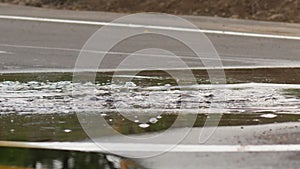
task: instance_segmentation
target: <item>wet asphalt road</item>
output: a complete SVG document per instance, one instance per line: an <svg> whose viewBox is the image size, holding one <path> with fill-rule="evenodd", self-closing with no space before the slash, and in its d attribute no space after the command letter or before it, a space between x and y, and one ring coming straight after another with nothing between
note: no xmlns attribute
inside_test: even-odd
<svg viewBox="0 0 300 169"><path fill-rule="evenodd" d="M54 71L59 69L64 70L73 68L81 48L92 34L101 27L97 26L57 23L48 23L2 19L0 21L0 71L20 71L37 69ZM217 50L225 67L300 67L300 41L269 38L263 38L207 34ZM242 169L255 168L267 169L265 168L279 169L283 168L296 169L299 167L299 152L271 152L267 153L201 153L191 154L179 153L148 159L143 159L137 160L148 168L192 168L238 168ZM60 12L49 12L41 10L24 9L27 16L33 16L54 17L88 20L97 20L96 13L90 14L85 13L76 15L72 15L68 12L64 11ZM221 26L222 23L233 22L230 20L217 19L209 20L204 23L205 28L210 27L214 22L219 21ZM14 10L14 6L6 10L8 6L0 6L0 14L5 15L5 14L12 15ZM101 13L103 20L108 21L118 16L118 14L107 14ZM267 24L266 29L285 27L281 24ZM187 59L187 63L191 66L197 67L202 65L195 64L193 59ZM240 24L245 32L250 24L247 21L244 25ZM257 22L257 30L265 25ZM16 14L21 15L23 10L16 9ZM201 19L193 18L192 20L196 22L201 22ZM287 29L293 29L294 27L289 25ZM242 133L238 136L243 137L244 133ZM290 135L287 131L284 135ZM251 22L252 26L256 24ZM221 28L217 26L215 29Z"/></svg>
<svg viewBox="0 0 300 169"><path fill-rule="evenodd" d="M99 26L58 23L52 23L28 21L1 19L0 24L1 37L0 42L0 70L46 69L73 69L80 50L91 35L101 27ZM299 67L300 63L300 40L288 40L282 39L224 35L212 34L206 34L215 47L219 54L224 67ZM67 11L58 12L36 9L18 8L14 11L19 11L14 15L38 16L42 16L50 18L56 18L54 17L88 20L108 21L120 15L107 13L108 14L99 13L97 18L97 13L79 13L75 15ZM213 23L228 25L225 29L229 29L231 24L234 30L240 27L244 29L248 28L245 32L256 30L260 30L265 27L268 31L271 24L257 22L257 24L247 21L235 23L231 20L217 19L188 18L196 25L201 25L202 28L220 29L218 25L214 26ZM12 15L13 7L2 6L0 8L0 15ZM186 58L185 60L190 67L204 67L199 63L195 62L193 58ZM270 34L279 34L275 32L280 31L284 25L276 23L273 25L274 31ZM300 31L295 31L298 25L293 25L292 30L290 25L286 25L288 31L290 29L290 34L296 35ZM125 48L120 48L118 52L126 52L128 46ZM107 63L107 69L112 65L113 60ZM123 31L127 31L133 28L119 28ZM158 42L158 46L164 46L164 41ZM108 32L110 38L114 38L115 35ZM175 45L171 50L178 50ZM265 33L262 30L255 33ZM134 45L143 43L139 41Z"/></svg>

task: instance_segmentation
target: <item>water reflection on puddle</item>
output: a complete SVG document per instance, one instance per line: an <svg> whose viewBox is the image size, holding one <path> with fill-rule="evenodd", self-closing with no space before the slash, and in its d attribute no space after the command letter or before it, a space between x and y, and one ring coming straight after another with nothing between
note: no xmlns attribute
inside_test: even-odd
<svg viewBox="0 0 300 169"><path fill-rule="evenodd" d="M88 137L83 130L77 118L76 114L57 114L33 115L26 115L8 114L0 116L0 136L1 140L28 141L79 141L88 139ZM131 134L138 134L163 131L171 127L176 119L177 121L177 127L185 127L190 125L188 119L196 117L193 115L187 114L178 119L177 120L178 114L170 113L161 114L156 118L155 123L152 115L143 115L143 119L149 119L148 123L138 123L124 117L116 112L109 112L105 117L108 126L103 125L102 130L104 131L112 127L119 132L126 135ZM224 114L218 126L240 126L288 122L300 122L300 114L274 114L271 112L265 112L263 113L254 113L232 114ZM209 115L207 114L198 114L193 127L202 127ZM96 126L99 126L98 121L90 120L89 123L95 123Z"/></svg>
<svg viewBox="0 0 300 169"><path fill-rule="evenodd" d="M61 151L47 150L27 149L5 148L0 148L0 169L62 169L141 169L141 167L135 164L133 161L116 156L96 153L90 153Z"/></svg>
<svg viewBox="0 0 300 169"><path fill-rule="evenodd" d="M206 112L212 102L218 102L227 105L226 110L220 122L219 126L241 126L300 121L300 91L299 80L296 75L293 80L287 76L278 75L278 71L274 73L263 70L237 71L226 72L230 84L226 94L230 96L224 101L222 97L215 95L211 88L204 85L209 83L205 73L197 72L196 77L200 85L196 86L187 86L184 90L180 91L174 79L165 76L158 72L151 72L137 77L133 81L122 86L110 85L111 75L101 75L96 79L97 85L89 83L77 84L72 84L72 74L60 73L38 74L4 74L0 76L0 140L27 141L79 141L88 139L77 118L76 113L91 113L104 118L107 123L102 126L104 130L110 127L125 135L134 134L140 134L163 131L169 128L177 118L179 113L185 115L176 123L178 128L185 127L190 116L197 114L193 127L202 127L211 114ZM84 168L93 169L111 169L115 168L128 169L141 168L130 160L110 155L90 153L43 150L4 148L0 148L0 169L14 168L59 169L80 169ZM90 87L96 88L96 93L92 96L88 95L85 89ZM160 113L146 112L149 107L164 111ZM289 70L292 76L299 74L300 70ZM125 117L117 112L116 107L123 111L127 116ZM145 102L150 96L156 102ZM266 73L275 76L267 76L272 78L266 79ZM125 86L129 92L122 92ZM71 95L75 86L75 95ZM184 110L179 109L183 104ZM133 112L133 108L139 112ZM240 76L241 72L245 75ZM93 123L93 120L87 122Z"/></svg>

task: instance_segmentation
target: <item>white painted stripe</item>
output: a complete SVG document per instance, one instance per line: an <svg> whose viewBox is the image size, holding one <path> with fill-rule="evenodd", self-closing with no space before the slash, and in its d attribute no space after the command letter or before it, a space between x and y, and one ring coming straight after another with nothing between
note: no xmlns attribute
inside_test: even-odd
<svg viewBox="0 0 300 169"><path fill-rule="evenodd" d="M4 51L0 51L0 54L13 54L10 52Z"/></svg>
<svg viewBox="0 0 300 169"><path fill-rule="evenodd" d="M300 36L275 35L269 34L252 33L242 32L227 31L219 30L197 29L178 27L168 27L164 26L146 25L135 24L113 23L108 22L92 21L74 20L64 19L45 18L35 17L18 16L4 15L0 15L0 19L22 20L25 21L47 22L57 23L76 24L90 25L101 26L111 26L118 27L139 28L152 29L167 30L171 31L192 32L198 32L210 34L219 34L223 35L242 36L251 37L268 38L283 39L296 40L300 40Z"/></svg>
<svg viewBox="0 0 300 169"><path fill-rule="evenodd" d="M0 147L30 148L44 149L59 150L78 151L91 152L132 152L165 152L188 153L221 153L226 152L237 153L260 152L296 152L300 151L300 144L291 144L269 145L193 145L181 144L177 145L165 144L154 144L132 143L99 143L97 146L95 143L87 142L22 142L4 141L0 141Z"/></svg>

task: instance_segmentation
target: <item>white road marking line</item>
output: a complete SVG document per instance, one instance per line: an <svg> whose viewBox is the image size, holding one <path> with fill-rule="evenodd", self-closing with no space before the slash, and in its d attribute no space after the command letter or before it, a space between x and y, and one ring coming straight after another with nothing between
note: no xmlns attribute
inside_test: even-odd
<svg viewBox="0 0 300 169"><path fill-rule="evenodd" d="M0 51L0 54L13 54L10 52L4 51Z"/></svg>
<svg viewBox="0 0 300 169"><path fill-rule="evenodd" d="M135 24L113 23L108 22L92 21L76 20L62 19L46 18L36 17L17 16L5 15L0 15L0 19L22 20L27 21L48 22L57 23L78 24L86 25L105 26L123 27L134 28L154 29L165 30L173 31L190 32L198 32L210 34L219 34L224 35L243 36L250 37L269 38L282 39L295 40L300 40L300 36L275 35L269 34L252 33L242 32L229 31L215 30L201 29L197 29L178 27L168 27L164 26L146 25Z"/></svg>
<svg viewBox="0 0 300 169"><path fill-rule="evenodd" d="M24 142L4 141L0 141L0 147L28 148L59 150L75 151L92 152L128 152L166 152L189 153L222 153L226 152L233 153L245 153L256 152L260 153L265 152L296 152L300 151L300 144L291 144L269 145L185 145L181 144L177 145L167 144L155 144L133 143L97 143L97 144L89 142Z"/></svg>

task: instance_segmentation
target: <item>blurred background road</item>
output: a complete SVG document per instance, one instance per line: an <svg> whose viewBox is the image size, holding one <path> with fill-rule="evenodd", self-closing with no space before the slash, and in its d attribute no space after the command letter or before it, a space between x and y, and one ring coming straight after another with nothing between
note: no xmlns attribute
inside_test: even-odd
<svg viewBox="0 0 300 169"><path fill-rule="evenodd" d="M0 22L1 38L0 42L1 60L0 70L5 70L42 69L72 69L75 63L80 50L91 35L102 26L87 23L83 24L73 23L65 23L69 20L86 21L92 21L97 23L97 21L108 22L117 17L122 16L122 14L108 13L62 11L25 7L18 7L7 5L0 5L1 24ZM185 17L201 29L210 30L231 31L241 33L253 33L259 35L253 37L249 35L239 36L216 33L206 33L218 52L225 68L228 67L243 67L247 68L264 67L299 67L300 63L299 51L300 47L299 39L300 33L299 25L295 24L272 23L238 20L200 17ZM42 22L37 19L28 20L20 19L14 19L6 16L13 16L18 16L48 18L57 18L64 19L59 22ZM199 67L202 65L194 65L193 59L186 58L191 67ZM129 27L123 27L122 30L133 29ZM277 38L276 35L283 36L283 38ZM122 51L118 51L126 53L126 48ZM266 35L272 35L269 37L263 37Z"/></svg>

